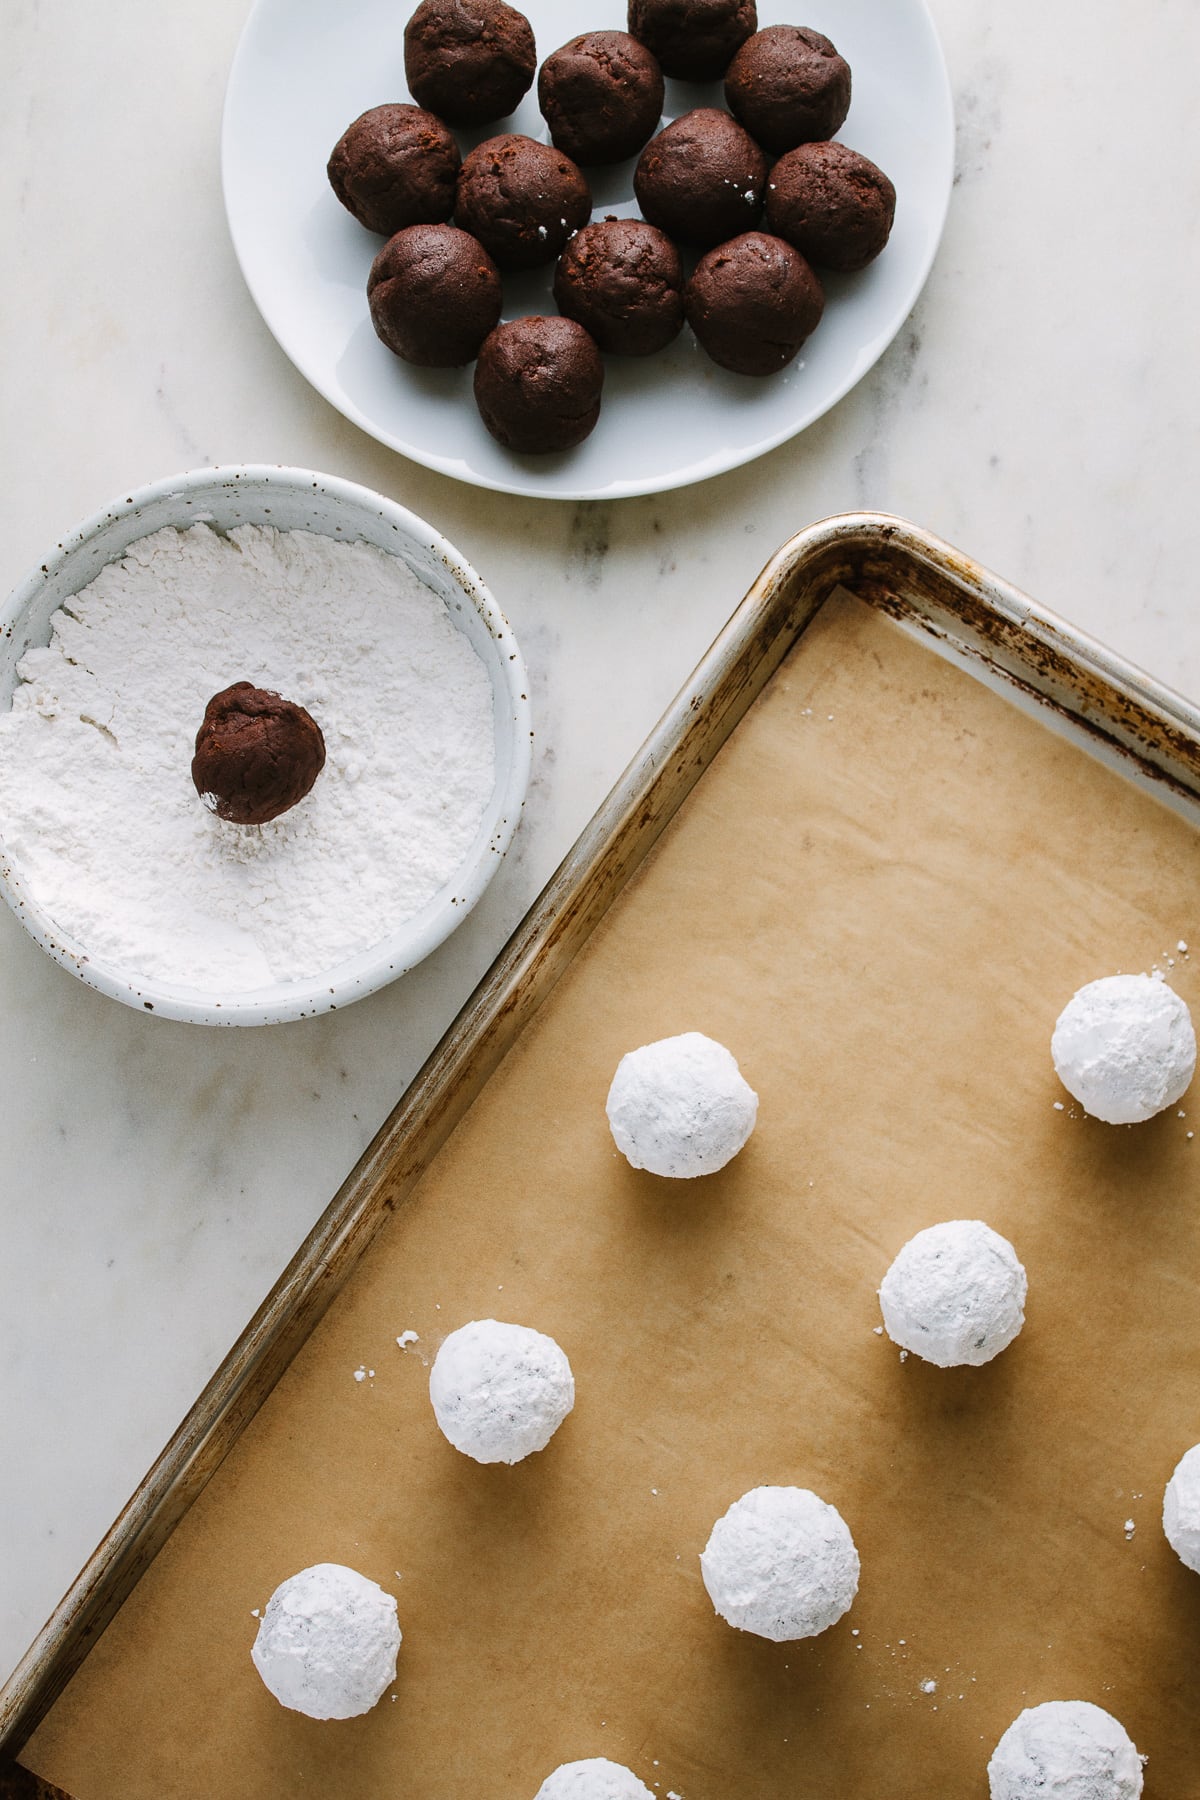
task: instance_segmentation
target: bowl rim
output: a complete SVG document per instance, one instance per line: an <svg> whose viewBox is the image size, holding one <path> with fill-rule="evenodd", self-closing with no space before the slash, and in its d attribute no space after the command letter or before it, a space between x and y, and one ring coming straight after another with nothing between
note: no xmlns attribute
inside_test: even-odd
<svg viewBox="0 0 1200 1800"><path fill-rule="evenodd" d="M32 897L0 840L0 892L34 941L58 964L96 990L149 1017L221 1026L284 1023L340 1009L399 978L437 948L467 916L484 892L510 844L524 805L531 770L532 716L526 667L512 629L486 584L468 560L433 525L386 495L341 477L292 465L258 463L205 466L146 483L101 507L64 535L55 548L10 591L0 608L0 634L9 635L44 587L80 550L112 526L161 500L260 484L307 494L315 489L354 511L368 510L442 564L504 654L497 654L488 672L498 710L502 690L508 701L509 770L499 797L498 818L490 836L439 892L453 885L451 899L413 932L405 926L370 950L356 953L355 961L375 953L369 968L339 979L336 972L220 998L184 986L129 974L92 959L85 946L73 942ZM70 592L79 592L99 570L86 575ZM125 553L121 549L99 566L105 567ZM487 810L496 803L498 790L494 787ZM356 542L350 533L332 541Z"/></svg>

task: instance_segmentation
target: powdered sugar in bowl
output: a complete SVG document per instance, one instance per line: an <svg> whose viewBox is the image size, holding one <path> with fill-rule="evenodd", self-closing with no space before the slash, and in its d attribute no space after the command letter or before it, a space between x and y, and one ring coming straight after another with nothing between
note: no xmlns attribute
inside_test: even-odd
<svg viewBox="0 0 1200 1800"><path fill-rule="evenodd" d="M198 470L143 488L77 528L11 598L0 621L0 758L0 871L7 899L39 944L90 985L141 1010L201 1023L254 1024L293 1019L345 1005L404 973L442 941L478 900L514 833L529 776L530 722L525 670L508 624L473 570L432 528L384 497L332 477L279 467ZM323 734L324 766L298 803L264 823L229 823L193 785L191 759L207 704L229 689L302 708Z"/></svg>

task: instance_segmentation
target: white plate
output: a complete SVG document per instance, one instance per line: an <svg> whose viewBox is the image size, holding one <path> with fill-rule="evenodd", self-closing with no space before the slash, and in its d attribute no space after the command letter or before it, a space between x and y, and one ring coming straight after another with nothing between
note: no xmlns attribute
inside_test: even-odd
<svg viewBox="0 0 1200 1800"><path fill-rule="evenodd" d="M410 99L404 78L403 25L412 7L404 0L257 0L239 44L227 91L222 143L223 189L234 246L253 299L283 350L318 391L358 427L421 464L480 486L526 495L578 499L635 495L687 484L749 461L812 423L861 379L896 335L925 281L941 235L953 172L953 108L942 54L923 0L766 0L761 19L810 25L829 35L853 68L853 102L840 138L878 163L894 181L899 198L893 235L882 257L857 276L828 276L826 316L795 362L780 375L759 380L718 370L687 331L666 351L650 358L607 358L602 413L592 437L571 453L521 457L503 450L482 427L472 398L472 370L419 370L396 359L374 336L364 296L368 270L383 240L360 227L334 197L324 172L329 153L349 122L373 105ZM625 28L623 0L531 0L522 7L534 28L540 59L583 30ZM635 214L630 163L591 172L594 216ZM506 278L504 318L554 310L547 270ZM504 128L549 140L532 89L510 121L459 137L464 148ZM667 82L666 118L698 104L720 104L720 88Z"/></svg>

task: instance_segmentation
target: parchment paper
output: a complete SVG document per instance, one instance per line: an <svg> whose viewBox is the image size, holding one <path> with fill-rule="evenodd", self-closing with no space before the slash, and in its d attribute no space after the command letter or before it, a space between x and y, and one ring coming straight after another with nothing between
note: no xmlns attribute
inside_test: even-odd
<svg viewBox="0 0 1200 1800"><path fill-rule="evenodd" d="M1200 1437L1199 1097L1142 1128L1112 1129L1064 1108L1047 1049L1056 1012L1084 980L1159 963L1194 1007L1200 984L1176 941L1200 936L1195 829L853 600L826 608L365 1262L22 1757L83 1800L344 1800L529 1800L559 1761L606 1754L684 1800L984 1800L988 1754L1021 1707L1048 1698L1088 1698L1114 1711L1149 1758L1146 1800L1200 1795L1200 1578L1180 1565L1160 1534L1161 1491L1178 1456ZM841 1509L863 1557L861 1593L849 1616L818 1640L776 1646L729 1629L712 1613L696 1561L716 1516L757 1483L807 1485ZM404 1639L396 1688L364 1720L321 1725L280 1709L248 1660L259 1609L281 1578L316 1560L347 1561L397 1594ZM720 1176L670 1185L629 1169L610 1143L602 1105L617 1059L630 1046L693 1027L729 1044L762 1099L756 1136ZM1029 1272L1028 1324L1014 1346L985 1369L937 1370L878 1336L877 1284L896 1250L923 1225L978 1216L1012 1239ZM546 1451L513 1468L475 1466L440 1438L427 1399L427 1364L448 1329L486 1315L537 1325L564 1344L577 1375L577 1407Z"/></svg>

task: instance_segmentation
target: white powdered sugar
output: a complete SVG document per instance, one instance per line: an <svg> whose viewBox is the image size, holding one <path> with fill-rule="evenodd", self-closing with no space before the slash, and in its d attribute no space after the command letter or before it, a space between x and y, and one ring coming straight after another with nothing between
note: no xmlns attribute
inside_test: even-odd
<svg viewBox="0 0 1200 1800"><path fill-rule="evenodd" d="M1186 1566L1200 1573L1200 1444L1187 1451L1177 1465L1165 1490L1163 1509L1163 1529L1169 1543Z"/></svg>
<svg viewBox="0 0 1200 1800"><path fill-rule="evenodd" d="M715 1524L700 1559L703 1582L718 1614L735 1627L775 1641L787 1641L815 1636L839 1620L849 1608L857 1592L860 1561L849 1530L837 1510L809 1490L780 1486L763 1486L742 1495Z"/></svg>
<svg viewBox="0 0 1200 1800"><path fill-rule="evenodd" d="M560 1765L541 1785L534 1800L655 1800L651 1792L627 1767L604 1758L591 1758Z"/></svg>
<svg viewBox="0 0 1200 1800"><path fill-rule="evenodd" d="M725 1047L699 1032L689 1032L640 1047L622 1057L609 1090L606 1110L614 1141L633 1167L667 1177L690 1178L717 1172L741 1150L754 1128L759 1099L739 1072L737 1061Z"/></svg>
<svg viewBox="0 0 1200 1800"><path fill-rule="evenodd" d="M59 929L121 975L173 981L214 994L313 977L389 937L451 878L477 834L494 782L493 701L488 671L439 598L398 559L366 544L247 524L225 536L200 523L183 532L169 527L138 541L55 614L51 644L25 655L11 713L0 719L0 838L29 891ZM328 759L311 793L290 811L263 827L225 824L199 801L189 773L195 737L211 695L242 679L307 707L324 734Z"/></svg>
<svg viewBox="0 0 1200 1800"><path fill-rule="evenodd" d="M324 1563L307 1568L280 1584L266 1606L250 1655L265 1685L281 1704L315 1719L353 1718L370 1710L395 1678L397 1653L401 1642L395 1599L373 1581L342 1564Z"/></svg>
<svg viewBox="0 0 1200 1800"><path fill-rule="evenodd" d="M1028 1278L1011 1244L981 1221L956 1220L938 1224L917 1233L900 1251L880 1284L879 1299L888 1335L896 1344L941 1367L985 1364L1011 1343L1023 1327Z"/></svg>
<svg viewBox="0 0 1200 1800"><path fill-rule="evenodd" d="M1091 1116L1112 1124L1139 1123L1178 1101L1192 1080L1196 1062L1196 1040L1187 1004L1160 978L1143 973L1103 977L1079 989L1059 1016L1051 1039L1053 1065L1062 1083Z"/></svg>
<svg viewBox="0 0 1200 1800"><path fill-rule="evenodd" d="M1142 1760L1121 1724L1103 1709L1087 1701L1049 1702L1022 1711L1000 1740L988 1764L991 1800L1037 1800L1052 1794L1056 1800L1137 1800L1143 1789Z"/></svg>
<svg viewBox="0 0 1200 1800"><path fill-rule="evenodd" d="M574 1405L574 1382L568 1358L554 1339L528 1327L489 1319L471 1322L448 1335L439 1349L430 1372L430 1397L440 1429L454 1447L481 1463L514 1463L544 1448Z"/></svg>

